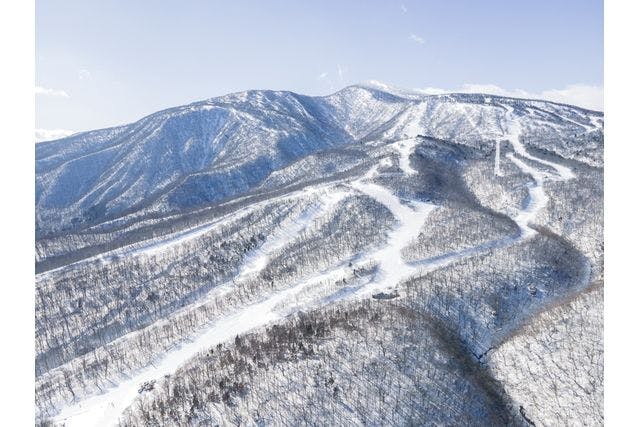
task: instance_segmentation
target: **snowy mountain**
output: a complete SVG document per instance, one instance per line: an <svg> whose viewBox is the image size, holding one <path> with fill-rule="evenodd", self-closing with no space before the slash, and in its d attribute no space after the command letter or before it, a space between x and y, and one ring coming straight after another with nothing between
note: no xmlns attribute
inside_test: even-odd
<svg viewBox="0 0 640 427"><path fill-rule="evenodd" d="M178 212L228 200L254 189L274 172L305 156L331 148L371 140L392 141L407 135L423 135L470 146L489 152L498 140L505 138L510 108L514 108L513 114L522 125L524 142L533 148L550 151L563 157L601 166L603 115L598 113L548 102L511 99L480 95L401 96L362 86L352 86L326 97L307 97L288 92L254 91L233 94L159 112L126 126L83 133L36 146L36 224L39 237L77 229L136 212Z"/></svg>
<svg viewBox="0 0 640 427"><path fill-rule="evenodd" d="M253 91L232 94L158 112L129 125L83 133L36 145L36 422L66 425L366 425L509 425L602 424L603 152L604 114L550 102L473 94L426 95L384 86L358 85L321 98L285 92Z"/></svg>

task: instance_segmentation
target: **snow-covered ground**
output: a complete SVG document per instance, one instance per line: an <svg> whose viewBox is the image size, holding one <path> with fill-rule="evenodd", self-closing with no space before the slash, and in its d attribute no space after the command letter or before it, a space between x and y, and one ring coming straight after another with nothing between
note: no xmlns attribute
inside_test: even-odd
<svg viewBox="0 0 640 427"><path fill-rule="evenodd" d="M275 233L271 234L261 246L246 257L239 273L235 280L240 281L260 272L267 264L270 258L271 254L275 253L291 242L306 228L315 220L323 217L332 211L340 201L347 197L350 192L339 189L330 191L325 189L320 196L320 201L306 208L294 219L282 225ZM312 189L309 189L304 192L309 193L318 192Z"/></svg>
<svg viewBox="0 0 640 427"><path fill-rule="evenodd" d="M290 313L286 311L278 310L280 304L305 288L336 275L336 269L300 282L285 290L278 292L262 301L243 308L232 314L216 321L191 339L166 354L159 363L142 369L126 380L109 389L105 393L84 399L65 408L54 418L55 422L63 423L69 427L109 426L116 425L120 414L131 404L138 394L139 386L147 381L160 379L165 375L173 373L182 364L199 353L236 336L281 319Z"/></svg>
<svg viewBox="0 0 640 427"><path fill-rule="evenodd" d="M417 174L417 171L411 167L409 157L413 152L418 141L415 137L403 140L401 140L393 144L393 147L398 151L399 155L399 165L401 169L407 176L411 176Z"/></svg>
<svg viewBox="0 0 640 427"><path fill-rule="evenodd" d="M79 133L64 140L39 143L36 147L36 195L38 239L76 229L77 220L88 221L82 226L112 226L112 221L94 223L97 219L118 218L121 225L132 225L143 212L181 214L231 198L240 197L259 187L265 178L285 164L291 165L309 155L327 149L375 139L386 140L423 135L474 147L478 147L503 136L501 126L507 119L507 105L518 109L527 140L544 149L567 158L602 165L602 141L597 133L603 129L603 114L548 102L469 94L428 95L391 89L387 86L351 86L331 95L320 97L304 97L285 91L251 91L224 96L157 112L134 123L113 128ZM46 246L40 254L42 260L59 255ZM290 141L305 141L292 151L282 150ZM72 241L71 249L82 248ZM551 143L559 139L565 139L562 144ZM179 155L166 155L168 149ZM78 238L78 245L84 245L85 241ZM575 138L577 143L565 143ZM202 196L194 199L194 193Z"/></svg>
<svg viewBox="0 0 640 427"><path fill-rule="evenodd" d="M410 266L401 256L402 249L418 236L424 222L432 210L437 206L415 200L409 201L402 201L387 188L369 181L378 174L378 166L374 166L365 176L365 178L354 182L352 187L364 193L389 209L396 219L398 223L397 227L389 233L386 245L378 250L361 258L362 265L373 261L379 266L375 281L359 290L358 295L363 295L374 291L390 289L415 272L415 267ZM418 139L409 139L396 142L393 147L400 153L400 167L405 175L409 176L419 173L411 167L409 157L415 148Z"/></svg>
<svg viewBox="0 0 640 427"><path fill-rule="evenodd" d="M505 135L516 153L520 156L525 158L545 165L553 168L557 172L559 180L566 180L575 178L575 176L571 169L565 166L553 162L538 158L528 153L528 152L524 145L520 140L520 136L522 133L522 126L517 116L514 112L514 108L509 105L503 104L503 107L508 111L507 115L508 129Z"/></svg>
<svg viewBox="0 0 640 427"><path fill-rule="evenodd" d="M521 230L520 235L480 245L476 247L417 263L406 263L401 256L401 250L417 236L434 205L414 200L408 201L402 200L389 189L372 181L379 172L376 165L361 178L352 182L350 186L353 190L366 194L389 209L397 221L395 228L389 232L386 245L361 255L356 262L363 265L374 263L378 266L374 279L358 287L356 292L347 292L327 298L309 298L302 303L295 298L306 289L344 277L347 268L341 264L302 279L287 289L276 292L263 300L240 308L235 312L206 326L188 341L170 351L155 365L146 367L102 394L88 397L67 406L53 419L68 426L106 426L116 424L119 416L136 398L140 385L146 381L156 380L172 373L183 363L200 352L238 335L279 320L300 308L309 309L343 298L356 298L369 297L372 292L389 289L415 274L440 267L498 246L504 246L532 236L536 232L529 225L547 202L543 184L547 179L570 179L574 176L569 168L530 155L519 140L520 128L516 117L508 133L508 139L517 154L508 156L524 173L530 175L534 182L530 185L528 202L513 218ZM321 203L306 210L267 240L261 248L247 257L236 280L245 280L266 266L270 256L308 226L315 219L329 212L349 191L341 190L323 193ZM417 140L398 141L394 146L400 157L400 166L404 174L413 175L417 173L411 166L410 157ZM543 164L555 169L557 176L535 167L534 163ZM145 250L162 250L173 241L168 240ZM182 239L195 234L180 234L173 239Z"/></svg>
<svg viewBox="0 0 640 427"><path fill-rule="evenodd" d="M500 167L500 150L501 146L500 144L500 140L496 140L495 149L494 173L495 176L502 176L502 173Z"/></svg>
<svg viewBox="0 0 640 427"><path fill-rule="evenodd" d="M67 265L36 274L36 281L46 279L57 271L75 269L87 264L98 262L105 265L126 257L147 256L153 256L188 241L193 240L210 232L223 224L248 214L255 209L273 202L273 200L266 200L225 215L212 221L181 231L169 234L161 238L155 238L139 242L83 259ZM323 185L294 192L282 197L281 201L300 199L326 193L330 185ZM278 236L271 236L269 245L273 245L275 240L281 241L282 233L296 234L302 229L288 228L284 223ZM305 224L305 215L316 216L319 205L313 205L299 218L293 221L298 224ZM331 199L340 198L345 195L338 192L331 195ZM258 252L267 250L269 246L260 248ZM251 269L250 264L243 267ZM257 253L253 258L258 259Z"/></svg>
<svg viewBox="0 0 640 427"><path fill-rule="evenodd" d="M310 286L325 279L339 270L335 269L328 273L322 273L306 279L283 291L277 293L262 301L243 308L232 314L202 328L198 335L167 353L159 363L145 368L137 372L129 379L108 390L104 393L81 400L65 408L55 417L55 422L64 422L66 426L103 426L116 424L118 417L136 396L140 384L173 372L180 364L204 350L234 336L282 318L290 313L274 309L305 287ZM308 227L316 220L331 212L340 201L350 193L344 190L330 191L324 190L320 201L303 210L296 218L283 224L280 229L270 236L260 248L249 254L235 278L224 285L215 288L201 300L176 312L175 315L203 304L211 297L231 290L232 284L242 280L246 280L266 266L271 256L288 243L294 240L302 230ZM149 250L158 250L158 246L149 246ZM168 248L167 240L163 242L161 247Z"/></svg>
<svg viewBox="0 0 640 427"><path fill-rule="evenodd" d="M603 318L604 288L599 284L561 305L550 308L524 327L522 331L503 343L488 355L488 365L514 402L525 407L527 415L539 425L604 425L604 415L602 405L604 398L603 378L604 374Z"/></svg>

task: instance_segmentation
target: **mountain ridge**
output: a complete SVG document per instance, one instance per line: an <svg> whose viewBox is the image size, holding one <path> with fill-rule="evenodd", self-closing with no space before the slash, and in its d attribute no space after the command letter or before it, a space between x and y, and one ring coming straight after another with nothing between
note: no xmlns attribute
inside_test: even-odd
<svg viewBox="0 0 640 427"><path fill-rule="evenodd" d="M551 151L564 157L599 166L602 160L598 153L602 145L603 114L552 102L475 94L420 95L411 99L364 85L352 85L326 96L307 96L288 91L255 90L233 93L159 111L130 124L80 133L65 138L36 144L36 228L38 237L51 236L96 224L97 218L114 217L143 209L168 213L227 200L258 186L273 173L308 155L334 147L375 140L393 140L408 134L433 137L479 147L486 151L505 135L506 104L513 106L525 125L524 138L527 145ZM550 146L546 141L556 136L562 145Z"/></svg>
<svg viewBox="0 0 640 427"><path fill-rule="evenodd" d="M366 82L353 84L326 95L303 95L296 92L285 90L259 89L250 89L202 99L177 106L164 108L146 115L136 121L100 128L80 131L64 137L48 140L39 141L38 144L47 144L64 140L95 132L113 130L125 127L144 119L159 114L168 112L177 108L186 107L207 103L223 98L238 95L242 95L251 92L277 92L286 93L313 98L325 98L333 96L349 88L358 88L376 90L382 92L386 90ZM455 92L455 91L439 94L428 94L417 91L406 90L408 96L423 97L444 97L448 96L459 97L463 97L468 95L479 97L492 97L517 101L542 102L575 109L582 110L588 113L597 113L604 115L603 111L579 106L574 104L565 103L537 98L528 98L497 95L478 92ZM384 84L391 89L385 93L393 94L396 89L403 89ZM394 95L402 99L403 97L399 92Z"/></svg>

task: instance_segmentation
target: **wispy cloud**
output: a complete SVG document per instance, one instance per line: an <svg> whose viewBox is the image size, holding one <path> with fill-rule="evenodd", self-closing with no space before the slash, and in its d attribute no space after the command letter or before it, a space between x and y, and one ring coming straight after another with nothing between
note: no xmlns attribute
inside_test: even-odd
<svg viewBox="0 0 640 427"><path fill-rule="evenodd" d="M568 86L564 89L552 89L544 91L541 94L544 99L548 99L557 102L581 106L600 111L604 111L604 88L601 86L594 86L578 84Z"/></svg>
<svg viewBox="0 0 640 427"><path fill-rule="evenodd" d="M343 68L339 63L337 66L337 73L340 85L344 85L344 74L346 73L347 69Z"/></svg>
<svg viewBox="0 0 640 427"><path fill-rule="evenodd" d="M35 129L35 141L36 143L40 142L53 140L63 138L67 136L72 135L74 131L62 129Z"/></svg>
<svg viewBox="0 0 640 427"><path fill-rule="evenodd" d="M91 72L88 70L83 68L78 71L78 79L81 80L87 80L91 78Z"/></svg>
<svg viewBox="0 0 640 427"><path fill-rule="evenodd" d="M35 86L35 94L38 96L43 96L58 97L69 98L70 96L66 91L62 90L55 89L42 87L43 86Z"/></svg>
<svg viewBox="0 0 640 427"><path fill-rule="evenodd" d="M329 72L325 71L320 73L317 77L318 81L322 82L323 86L325 86L331 91L335 91L335 87L334 80Z"/></svg>
<svg viewBox="0 0 640 427"><path fill-rule="evenodd" d="M539 99L579 106L585 108L602 111L604 107L604 90L602 86L597 86L581 84L572 84L567 86L563 89L551 89L534 92L518 89L509 90L493 84L465 84L458 88L452 89L433 88L433 87L418 89L416 90L422 93L431 94L458 93L479 93L510 97Z"/></svg>
<svg viewBox="0 0 640 427"><path fill-rule="evenodd" d="M413 41L419 44L423 44L425 43L425 39L415 34L411 34L409 37L409 40Z"/></svg>
<svg viewBox="0 0 640 427"><path fill-rule="evenodd" d="M317 80L323 83L329 90L333 91L340 88L344 87L345 83L345 78L349 70L348 68L338 63L336 66L335 72L331 72L325 71L317 75Z"/></svg>
<svg viewBox="0 0 640 427"><path fill-rule="evenodd" d="M401 3L400 8L403 13L407 13L408 10L406 6L404 5L406 4L402 4Z"/></svg>

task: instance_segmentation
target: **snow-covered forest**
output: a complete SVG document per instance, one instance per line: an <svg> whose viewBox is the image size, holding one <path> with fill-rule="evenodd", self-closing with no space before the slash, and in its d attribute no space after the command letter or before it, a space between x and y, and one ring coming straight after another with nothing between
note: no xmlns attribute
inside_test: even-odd
<svg viewBox="0 0 640 427"><path fill-rule="evenodd" d="M426 95L353 85L327 97L309 97L288 92L256 91L237 93L155 113L131 125L79 134L36 145L36 423L42 425L150 425L603 425L603 113L549 102L470 94Z"/></svg>

